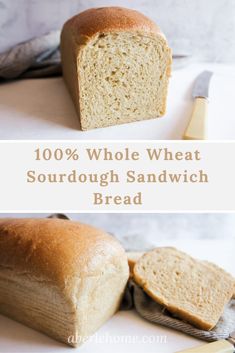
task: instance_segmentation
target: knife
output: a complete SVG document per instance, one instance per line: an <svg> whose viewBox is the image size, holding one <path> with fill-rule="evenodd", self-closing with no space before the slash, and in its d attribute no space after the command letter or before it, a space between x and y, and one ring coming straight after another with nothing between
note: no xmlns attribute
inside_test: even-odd
<svg viewBox="0 0 235 353"><path fill-rule="evenodd" d="M195 348L189 349L182 351L176 353L234 353L235 351L235 331L233 332L232 332L226 340L221 340L201 346Z"/></svg>
<svg viewBox="0 0 235 353"><path fill-rule="evenodd" d="M197 77L194 85L192 95L194 99L194 105L193 109L192 116L183 136L183 139L188 140L203 140L207 139L207 123L208 107L209 85L211 77L213 73L210 71L204 71Z"/></svg>

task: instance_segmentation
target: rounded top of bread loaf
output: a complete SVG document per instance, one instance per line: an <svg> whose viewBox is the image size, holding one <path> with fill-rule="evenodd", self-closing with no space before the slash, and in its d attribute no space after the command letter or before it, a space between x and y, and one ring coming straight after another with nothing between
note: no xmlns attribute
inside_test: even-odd
<svg viewBox="0 0 235 353"><path fill-rule="evenodd" d="M103 271L108 269L124 271L128 269L127 258L124 250L117 240L110 235L94 227L72 221L57 219L2 219L0 222L0 267L6 268L31 277L40 279L63 289L71 291L77 281L81 281L88 276L101 276Z"/></svg>
<svg viewBox="0 0 235 353"><path fill-rule="evenodd" d="M70 27L75 35L82 36L90 38L99 33L115 32L128 31L137 31L143 33L162 34L158 26L154 22L144 15L138 11L120 7L102 7L98 8L92 8L85 11L73 17L66 22L64 26L66 27Z"/></svg>

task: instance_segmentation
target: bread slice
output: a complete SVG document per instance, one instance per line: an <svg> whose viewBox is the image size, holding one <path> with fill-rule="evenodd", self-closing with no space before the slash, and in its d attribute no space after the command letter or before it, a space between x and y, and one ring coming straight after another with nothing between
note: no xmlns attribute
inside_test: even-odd
<svg viewBox="0 0 235 353"><path fill-rule="evenodd" d="M133 275L133 270L136 263L144 254L144 252L127 252L128 263L130 272L130 276L132 279ZM215 270L216 271L221 271L221 276L228 275L230 279L231 277L231 275L226 272L218 266L208 261L202 261L204 264L209 266L210 268ZM233 276L234 284L234 290L232 298L235 299L235 279Z"/></svg>
<svg viewBox="0 0 235 353"><path fill-rule="evenodd" d="M92 129L158 117L165 114L168 84L172 60L171 51L164 36L155 23L137 11L119 7L101 7L87 10L73 17L64 24L61 36L61 51L63 75L79 115L82 130Z"/></svg>
<svg viewBox="0 0 235 353"><path fill-rule="evenodd" d="M142 255L143 257L144 252L127 252L127 256L128 262L130 273L130 278L134 277L133 276L133 270L136 263L140 258Z"/></svg>
<svg viewBox="0 0 235 353"><path fill-rule="evenodd" d="M166 307L171 313L201 329L206 330L211 330L217 323L224 309L224 307L232 297L234 292L234 278L224 271L216 266L212 266L202 261L197 260L175 248L165 248L157 248L145 254L139 259L134 267L134 279L145 291L151 297L157 302Z"/></svg>
<svg viewBox="0 0 235 353"><path fill-rule="evenodd" d="M127 259L124 249L113 237L98 229L72 221L55 219L0 219L0 312L24 324L72 346L80 345L89 336L93 333L118 310L129 274Z"/></svg>
<svg viewBox="0 0 235 353"><path fill-rule="evenodd" d="M217 272L220 272L221 274L221 276L228 276L230 279L232 276L234 284L234 289L232 297L232 299L235 299L235 278L225 271L215 264L208 261L203 261L203 263L207 265L212 269L213 269Z"/></svg>

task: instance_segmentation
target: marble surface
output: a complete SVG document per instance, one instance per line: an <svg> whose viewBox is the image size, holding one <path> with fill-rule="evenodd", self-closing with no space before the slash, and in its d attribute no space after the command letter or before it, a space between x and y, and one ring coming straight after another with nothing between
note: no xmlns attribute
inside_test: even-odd
<svg viewBox="0 0 235 353"><path fill-rule="evenodd" d="M71 219L80 221L100 228L116 236L127 250L132 251L140 251L147 250L160 245L173 244L177 246L177 243L205 240L209 241L218 240L234 240L234 251L235 249L235 214L203 213L205 214L175 214L171 213L167 214L129 214L123 213L119 214L107 213L89 213L85 214L67 214ZM0 218L7 217L47 217L49 214L37 214L39 213L25 214L20 213L18 214L0 214Z"/></svg>
<svg viewBox="0 0 235 353"><path fill-rule="evenodd" d="M196 58L204 60L234 62L235 58L235 0L177 0L138 0L134 1L128 0L53 0L0 0L0 52L4 51L15 44L45 33L53 29L60 29L65 20L77 13L90 7L117 5L136 9L141 11L156 21L165 33L175 54L181 54L192 55Z"/></svg>

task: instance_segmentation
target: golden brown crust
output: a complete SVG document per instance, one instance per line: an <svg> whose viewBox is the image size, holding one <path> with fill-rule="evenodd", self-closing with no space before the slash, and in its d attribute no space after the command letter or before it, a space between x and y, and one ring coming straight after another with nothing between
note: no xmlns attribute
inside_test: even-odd
<svg viewBox="0 0 235 353"><path fill-rule="evenodd" d="M88 337L92 334L108 319L118 310L120 303L129 274L126 255L124 250L118 242L113 237L98 229L78 222L56 219L1 219L0 224L0 312L24 324L67 344L74 346L80 345ZM82 337L81 341L76 341L76 337ZM73 336L75 340L69 341Z"/></svg>
<svg viewBox="0 0 235 353"><path fill-rule="evenodd" d="M99 8L95 8L89 9L75 16L70 19L65 23L64 27L70 28L74 34L78 38L86 38L88 39L100 33L130 31L137 31L142 33L144 32L147 34L159 34L163 35L158 26L154 22L144 15L137 11L125 8L119 7L103 7Z"/></svg>
<svg viewBox="0 0 235 353"><path fill-rule="evenodd" d="M139 259L144 253L142 252L127 252L127 256L128 262L130 273L130 278L134 277L133 276L133 270L136 263Z"/></svg>
<svg viewBox="0 0 235 353"><path fill-rule="evenodd" d="M87 225L82 224L78 222L56 219L2 219L0 222L0 267L10 268L17 271L27 272L29 276L42 278L61 288L62 291L69 293L76 279L99 275L102 268L103 263L114 262L118 262L120 257L126 256L123 249L115 239L102 231Z"/></svg>

